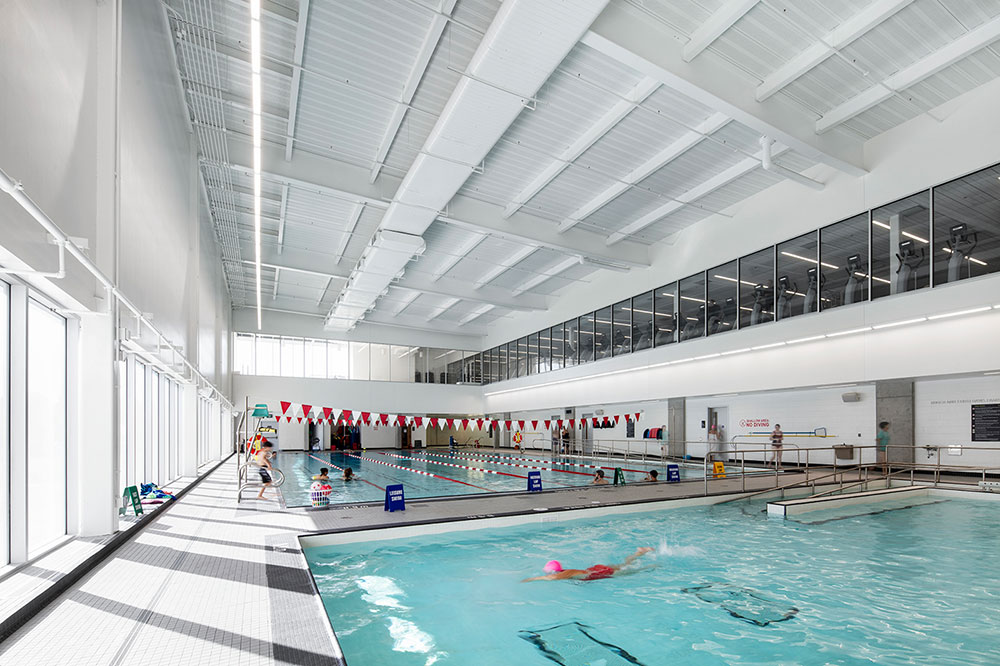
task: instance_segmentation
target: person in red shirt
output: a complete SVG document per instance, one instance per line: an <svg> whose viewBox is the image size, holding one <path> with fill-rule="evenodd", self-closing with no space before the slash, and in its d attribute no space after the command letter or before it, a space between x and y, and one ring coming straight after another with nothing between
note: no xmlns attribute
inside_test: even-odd
<svg viewBox="0 0 1000 666"><path fill-rule="evenodd" d="M591 580L596 580L613 577L641 557L655 549L649 547L639 547L635 553L627 557L623 563L615 565L596 564L586 569L563 569L559 561L554 560L547 562L544 568L546 575L524 579L520 582L560 580L566 579Z"/></svg>
<svg viewBox="0 0 1000 666"><path fill-rule="evenodd" d="M783 434L779 424L776 424L774 429L771 434L772 455L771 460L775 465L775 469L780 469L782 456Z"/></svg>

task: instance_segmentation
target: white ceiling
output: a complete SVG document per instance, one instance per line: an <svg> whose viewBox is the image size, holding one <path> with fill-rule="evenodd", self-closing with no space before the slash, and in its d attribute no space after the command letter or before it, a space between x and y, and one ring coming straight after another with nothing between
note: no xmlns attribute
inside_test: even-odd
<svg viewBox="0 0 1000 666"><path fill-rule="evenodd" d="M774 162L797 175L821 163L859 176L861 164L850 161L864 141L1000 75L1000 0L696 0L613 0L536 92L511 91L531 98L423 235L424 252L413 257L363 317L366 323L478 334L499 318L546 309L561 289L615 271L647 265L647 247L706 217L728 209L790 176L760 168L760 136L777 138ZM262 0L262 97L264 156L262 180L263 307L326 317L352 281L367 269L360 260L375 237L404 177L413 177L445 109L464 80L500 7L500 0ZM201 144L202 171L234 306L253 306L253 182L248 149L251 132L249 4L246 0L167 0L182 85ZM517 36L528 50L532 32ZM650 56L649 41L665 47ZM545 0L505 0L514 5Z"/></svg>

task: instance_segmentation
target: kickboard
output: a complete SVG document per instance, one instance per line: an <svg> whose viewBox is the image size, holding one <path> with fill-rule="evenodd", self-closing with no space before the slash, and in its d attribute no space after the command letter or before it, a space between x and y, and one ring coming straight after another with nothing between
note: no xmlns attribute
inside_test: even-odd
<svg viewBox="0 0 1000 666"><path fill-rule="evenodd" d="M752 624L763 627L773 623L789 620L798 613L798 609L778 600L771 599L753 590L725 583L714 583L705 585L682 589L682 592L693 594L703 601L716 604L728 612L732 616Z"/></svg>
<svg viewBox="0 0 1000 666"><path fill-rule="evenodd" d="M628 664L643 666L645 665L623 648L597 638L593 628L583 623L573 621L540 629L523 630L518 633L519 637L533 644L547 659L563 666L624 666Z"/></svg>

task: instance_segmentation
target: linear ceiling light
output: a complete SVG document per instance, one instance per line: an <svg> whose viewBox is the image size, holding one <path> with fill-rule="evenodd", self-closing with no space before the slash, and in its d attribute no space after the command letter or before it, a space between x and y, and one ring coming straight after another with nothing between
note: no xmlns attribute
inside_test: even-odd
<svg viewBox="0 0 1000 666"><path fill-rule="evenodd" d="M261 35L260 17L261 13L261 0L250 0L251 23L251 73L252 95L253 149L254 207L254 231L257 323L258 331L262 328L261 272L261 141L262 137L261 114Z"/></svg>

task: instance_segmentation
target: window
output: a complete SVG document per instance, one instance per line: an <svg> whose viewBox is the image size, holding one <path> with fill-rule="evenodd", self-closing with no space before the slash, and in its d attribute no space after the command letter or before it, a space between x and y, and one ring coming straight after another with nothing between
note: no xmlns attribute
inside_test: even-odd
<svg viewBox="0 0 1000 666"><path fill-rule="evenodd" d="M371 373L371 380L376 381L390 381L390 350L389 345L371 343L370 345Z"/></svg>
<svg viewBox="0 0 1000 666"><path fill-rule="evenodd" d="M579 363L581 364L593 361L595 357L595 313L591 313L580 317L580 329L579 327L580 344Z"/></svg>
<svg viewBox="0 0 1000 666"><path fill-rule="evenodd" d="M774 315L774 247L770 247L740 259L740 297L739 301L740 313L740 327L742 328L773 321Z"/></svg>
<svg viewBox="0 0 1000 666"><path fill-rule="evenodd" d="M987 274L1000 270L1000 164L934 188L934 247L935 285Z"/></svg>
<svg viewBox="0 0 1000 666"><path fill-rule="evenodd" d="M327 375L327 343L322 340L305 340L304 349L305 360L304 361L304 376L312 378L325 378Z"/></svg>
<svg viewBox="0 0 1000 666"><path fill-rule="evenodd" d="M650 348L654 337L653 320L653 291L638 295L632 299L632 342L634 351Z"/></svg>
<svg viewBox="0 0 1000 666"><path fill-rule="evenodd" d="M737 261L735 260L707 271L707 288L706 323L707 335L712 335L736 329L738 314L737 303L739 283L737 276Z"/></svg>
<svg viewBox="0 0 1000 666"><path fill-rule="evenodd" d="M9 475L6 470L9 470L9 357L10 353L9 342L9 315L10 307L9 286L0 280L0 470L4 470L0 475L0 568L9 562Z"/></svg>
<svg viewBox="0 0 1000 666"><path fill-rule="evenodd" d="M255 374L254 351L254 336L250 334L237 333L235 337L235 342L233 351L234 357L234 371L241 374L248 375Z"/></svg>
<svg viewBox="0 0 1000 666"><path fill-rule="evenodd" d="M612 355L618 356L630 353L632 348L632 308L631 299L627 299L614 304L612 311Z"/></svg>
<svg viewBox="0 0 1000 666"><path fill-rule="evenodd" d="M528 342L527 337L522 337L517 342L517 377L524 377L528 375L527 368Z"/></svg>
<svg viewBox="0 0 1000 666"><path fill-rule="evenodd" d="M256 371L258 375L264 375L277 376L281 374L280 338L276 337L258 335L256 338L256 350L255 359Z"/></svg>
<svg viewBox="0 0 1000 666"><path fill-rule="evenodd" d="M595 348L594 355L594 359L601 359L611 357L612 353L612 308L610 306L600 309L594 313L594 344Z"/></svg>
<svg viewBox="0 0 1000 666"><path fill-rule="evenodd" d="M416 364L416 354L421 348L392 345L391 350L390 380L400 382L408 382L419 381L416 376L417 375Z"/></svg>
<svg viewBox="0 0 1000 666"><path fill-rule="evenodd" d="M281 360L281 376L286 377L300 378L305 376L304 369L304 352L305 342L303 339L291 338L280 338Z"/></svg>
<svg viewBox="0 0 1000 666"><path fill-rule="evenodd" d="M681 280L679 284L679 295L678 309L680 340L683 341L699 338L705 336L705 290L706 284L705 273L700 273Z"/></svg>
<svg viewBox="0 0 1000 666"><path fill-rule="evenodd" d="M660 287L654 291L654 325L655 329L654 346L660 346L676 342L676 334L677 282Z"/></svg>
<svg viewBox="0 0 1000 666"><path fill-rule="evenodd" d="M348 342L336 341L327 341L327 364L326 377L332 379L348 379L350 375L350 351Z"/></svg>
<svg viewBox="0 0 1000 666"><path fill-rule="evenodd" d="M814 231L778 245L776 259L778 281L776 292L776 320L781 320L798 315L815 312L818 306L819 286L818 253L818 232Z"/></svg>
<svg viewBox="0 0 1000 666"><path fill-rule="evenodd" d="M538 333L532 333L527 338L527 361L526 366L528 375L533 375L538 373L538 359L539 337Z"/></svg>
<svg viewBox="0 0 1000 666"><path fill-rule="evenodd" d="M551 361L551 329L547 328L538 333L539 339L539 372L542 373L552 370Z"/></svg>
<svg viewBox="0 0 1000 666"><path fill-rule="evenodd" d="M350 342L350 362L349 375L351 380L366 380L370 379L370 344L363 342Z"/></svg>
<svg viewBox="0 0 1000 666"><path fill-rule="evenodd" d="M902 293L930 286L930 192L926 191L873 210L871 226L871 291L873 299L892 294Z"/></svg>
<svg viewBox="0 0 1000 666"><path fill-rule="evenodd" d="M579 320L575 318L564 323L564 361L565 367L571 367L578 364L580 344L579 339Z"/></svg>
<svg viewBox="0 0 1000 666"><path fill-rule="evenodd" d="M27 548L29 558L66 534L66 479L67 431L66 427L67 355L67 327L65 319L33 300L28 305L27 402Z"/></svg>
<svg viewBox="0 0 1000 666"><path fill-rule="evenodd" d="M563 368L564 351L565 347L564 340L564 328L562 324L554 326L550 328L551 353L551 369L556 370Z"/></svg>
<svg viewBox="0 0 1000 666"><path fill-rule="evenodd" d="M864 213L820 229L820 292L821 296L820 309L825 310L868 300L868 256L869 230L868 213Z"/></svg>

